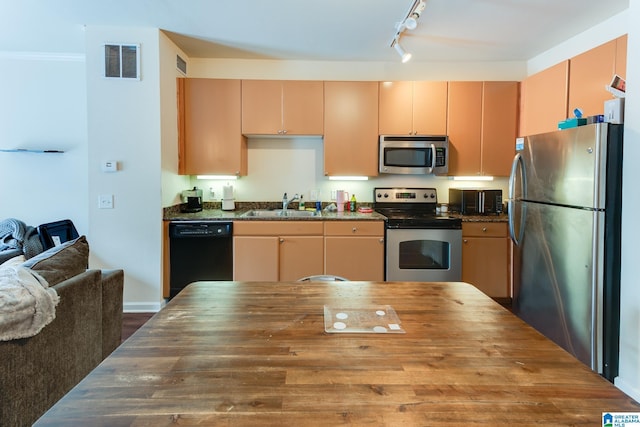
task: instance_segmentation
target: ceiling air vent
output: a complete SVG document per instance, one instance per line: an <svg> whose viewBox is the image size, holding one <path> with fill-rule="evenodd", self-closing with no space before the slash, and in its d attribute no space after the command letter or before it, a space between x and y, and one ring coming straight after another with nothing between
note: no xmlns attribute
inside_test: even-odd
<svg viewBox="0 0 640 427"><path fill-rule="evenodd" d="M185 75L187 74L187 64L185 60L178 55L176 55L177 67L177 69Z"/></svg>
<svg viewBox="0 0 640 427"><path fill-rule="evenodd" d="M139 54L140 48L140 44L104 44L104 50L105 54L104 59L104 76L108 78L140 80L140 58Z"/></svg>

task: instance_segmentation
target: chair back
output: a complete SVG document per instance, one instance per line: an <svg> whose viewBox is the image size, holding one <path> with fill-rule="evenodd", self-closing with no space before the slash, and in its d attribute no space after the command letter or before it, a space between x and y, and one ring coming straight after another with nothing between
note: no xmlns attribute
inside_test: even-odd
<svg viewBox="0 0 640 427"><path fill-rule="evenodd" d="M76 239L79 235L72 221L67 219L50 223L42 224L38 227L38 233L44 250L46 250L70 240Z"/></svg>
<svg viewBox="0 0 640 427"><path fill-rule="evenodd" d="M310 276L307 276L297 280L300 282L321 282L342 281L347 281L349 280L345 278L340 276L332 275L314 275Z"/></svg>

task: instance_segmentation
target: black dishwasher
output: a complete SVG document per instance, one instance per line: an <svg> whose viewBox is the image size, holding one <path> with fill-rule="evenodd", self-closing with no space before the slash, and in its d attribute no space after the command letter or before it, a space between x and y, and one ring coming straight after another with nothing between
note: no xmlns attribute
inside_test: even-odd
<svg viewBox="0 0 640 427"><path fill-rule="evenodd" d="M192 282L202 280L233 280L233 272L232 227L232 222L215 222L173 222L169 223L170 283L170 299L176 295L187 285Z"/></svg>

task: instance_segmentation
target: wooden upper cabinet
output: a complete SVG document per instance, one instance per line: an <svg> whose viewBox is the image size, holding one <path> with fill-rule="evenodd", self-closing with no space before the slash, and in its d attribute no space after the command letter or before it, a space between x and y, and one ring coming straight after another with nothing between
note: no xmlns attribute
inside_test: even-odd
<svg viewBox="0 0 640 427"><path fill-rule="evenodd" d="M253 135L322 135L323 129L323 81L283 81L261 80L242 80L242 134Z"/></svg>
<svg viewBox="0 0 640 427"><path fill-rule="evenodd" d="M524 136L553 131L558 129L558 122L567 118L567 108L569 76L569 61L567 60L528 77L521 84L521 111L519 132L520 136Z"/></svg>
<svg viewBox="0 0 640 427"><path fill-rule="evenodd" d="M519 82L483 82L482 120L482 144L481 171L482 175L497 176L509 176L512 162L515 155L515 141L517 134L519 86Z"/></svg>
<svg viewBox="0 0 640 427"><path fill-rule="evenodd" d="M188 175L205 174L218 174L247 175L247 148L246 141L241 132L241 85L239 80L188 78L179 78L177 81L178 93L179 163L179 173Z"/></svg>
<svg viewBox="0 0 640 427"><path fill-rule="evenodd" d="M324 91L325 95L324 112L325 123L324 128L324 159L325 175L347 175L376 176L378 172L378 83L373 81L367 82L347 81L349 82L326 81Z"/></svg>
<svg viewBox="0 0 640 427"><path fill-rule="evenodd" d="M446 133L447 107L447 82L421 81L397 81L393 82L379 82L379 134L424 134L441 135Z"/></svg>
<svg viewBox="0 0 640 427"><path fill-rule="evenodd" d="M482 118L482 100L483 82L449 82L448 99L447 132L449 139L449 162L448 175L465 175L470 176L479 174L481 170L481 140Z"/></svg>
<svg viewBox="0 0 640 427"><path fill-rule="evenodd" d="M292 135L322 135L324 126L324 87L322 81L283 81L283 128L286 133Z"/></svg>
<svg viewBox="0 0 640 427"><path fill-rule="evenodd" d="M616 58L617 46L616 39L581 54L570 59L568 113L568 117L573 117L574 108L580 108L585 117L604 113L604 101L612 99L612 96L605 88L610 82L616 71Z"/></svg>
<svg viewBox="0 0 640 427"><path fill-rule="evenodd" d="M616 55L615 72L620 76L626 80L627 55L627 34L616 39Z"/></svg>

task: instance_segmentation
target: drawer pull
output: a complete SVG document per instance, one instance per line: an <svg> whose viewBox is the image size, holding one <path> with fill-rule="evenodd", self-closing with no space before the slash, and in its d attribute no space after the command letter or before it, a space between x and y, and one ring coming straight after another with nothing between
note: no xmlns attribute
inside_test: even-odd
<svg viewBox="0 0 640 427"><path fill-rule="evenodd" d="M353 233L356 233L357 232L357 228L355 227L353 227L352 230Z"/></svg>
<svg viewBox="0 0 640 427"><path fill-rule="evenodd" d="M487 232L487 228L485 227L483 227L482 230L483 232Z"/></svg>

